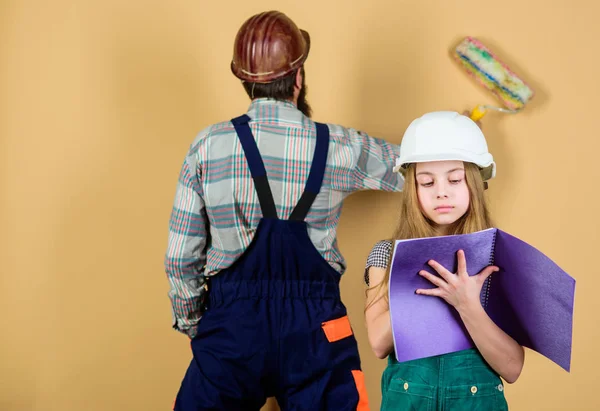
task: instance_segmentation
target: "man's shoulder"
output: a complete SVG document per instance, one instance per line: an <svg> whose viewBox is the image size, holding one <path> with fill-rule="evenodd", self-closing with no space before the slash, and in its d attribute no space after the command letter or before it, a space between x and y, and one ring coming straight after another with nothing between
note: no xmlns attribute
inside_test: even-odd
<svg viewBox="0 0 600 411"><path fill-rule="evenodd" d="M328 127L330 136L334 141L341 142L349 143L355 141L358 139L371 138L367 133L360 130L352 127L348 127L340 124L334 123L325 123Z"/></svg>
<svg viewBox="0 0 600 411"><path fill-rule="evenodd" d="M190 148L190 154L194 153L198 151L200 146L207 141L210 137L218 135L229 134L234 134L235 130L233 125L230 120L213 124L206 127L198 132L192 142Z"/></svg>
<svg viewBox="0 0 600 411"><path fill-rule="evenodd" d="M201 130L196 136L196 140L201 140L205 139L210 136L220 134L236 133L234 127L231 121L227 120L228 121L224 121L210 125Z"/></svg>
<svg viewBox="0 0 600 411"><path fill-rule="evenodd" d="M348 127L338 123L331 123L327 122L323 124L327 125L330 131L330 134L336 134L345 135L355 133L361 133L361 132L352 127Z"/></svg>

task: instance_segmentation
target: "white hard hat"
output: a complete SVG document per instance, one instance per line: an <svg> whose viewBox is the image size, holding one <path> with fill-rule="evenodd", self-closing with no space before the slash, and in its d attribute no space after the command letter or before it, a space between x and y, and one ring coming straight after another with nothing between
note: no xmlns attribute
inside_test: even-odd
<svg viewBox="0 0 600 411"><path fill-rule="evenodd" d="M455 112L446 111L428 113L413 121L406 130L401 143L400 156L396 161L396 165L393 170L401 173L404 179L405 166L411 163L457 160L473 163L479 166L484 181L494 178L496 171L496 166L492 156L488 151L487 143L481 130L477 124L468 117Z"/></svg>

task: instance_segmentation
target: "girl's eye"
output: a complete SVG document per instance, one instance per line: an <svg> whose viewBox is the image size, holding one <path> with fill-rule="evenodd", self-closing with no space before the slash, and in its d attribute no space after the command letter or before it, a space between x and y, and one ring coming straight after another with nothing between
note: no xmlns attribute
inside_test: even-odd
<svg viewBox="0 0 600 411"><path fill-rule="evenodd" d="M426 183L421 183L421 186L424 187L429 187L433 186L433 182L428 182Z"/></svg>
<svg viewBox="0 0 600 411"><path fill-rule="evenodd" d="M460 179L456 180L450 180L450 183L453 184L458 184L463 181L461 180L463 179Z"/></svg>

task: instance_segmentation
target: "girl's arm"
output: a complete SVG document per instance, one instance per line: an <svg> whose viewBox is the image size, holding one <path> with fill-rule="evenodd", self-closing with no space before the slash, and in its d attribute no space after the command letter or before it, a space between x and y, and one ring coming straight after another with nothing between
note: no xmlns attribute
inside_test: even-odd
<svg viewBox="0 0 600 411"><path fill-rule="evenodd" d="M365 316L369 342L373 351L378 358L382 359L388 356L393 349L393 340L388 302L386 298L386 291L379 286L384 279L386 270L378 267L369 267L369 281L370 287L367 291L366 306Z"/></svg>
<svg viewBox="0 0 600 411"><path fill-rule="evenodd" d="M518 378L524 365L524 349L518 343L495 324L486 313L478 299L477 303L462 307L458 311L470 335L483 357L494 370L507 382L513 384Z"/></svg>
<svg viewBox="0 0 600 411"><path fill-rule="evenodd" d="M419 273L438 288L416 290L418 294L441 297L456 309L475 344L488 364L508 383L514 383L520 375L524 362L524 349L519 344L496 325L485 312L480 301L480 295L485 279L494 272L498 271L498 267L492 266L487 267L477 275L469 276L466 269L466 259L463 251L458 251L458 270L457 274L452 273L435 261L430 261L430 265L440 274L441 278L424 271Z"/></svg>

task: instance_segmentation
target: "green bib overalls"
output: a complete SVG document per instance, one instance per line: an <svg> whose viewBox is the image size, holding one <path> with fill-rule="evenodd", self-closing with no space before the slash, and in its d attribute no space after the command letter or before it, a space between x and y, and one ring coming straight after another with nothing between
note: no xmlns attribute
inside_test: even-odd
<svg viewBox="0 0 600 411"><path fill-rule="evenodd" d="M397 362L393 353L388 357L388 364L382 376L382 401L381 410L394 411L507 411L508 407L504 394L504 386L499 376L490 367L476 349L469 349L463 351L427 358L400 363Z"/></svg>

